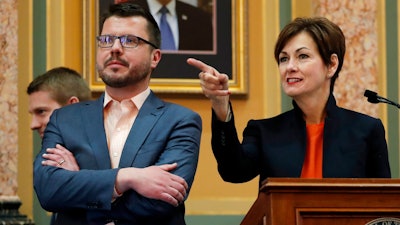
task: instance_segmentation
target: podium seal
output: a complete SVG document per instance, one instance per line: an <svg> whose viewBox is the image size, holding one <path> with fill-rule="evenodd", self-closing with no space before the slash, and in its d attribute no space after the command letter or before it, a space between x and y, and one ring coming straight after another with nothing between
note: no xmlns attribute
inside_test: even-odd
<svg viewBox="0 0 400 225"><path fill-rule="evenodd" d="M400 225L400 219L398 218L382 217L383 218L379 218L371 221L364 225Z"/></svg>

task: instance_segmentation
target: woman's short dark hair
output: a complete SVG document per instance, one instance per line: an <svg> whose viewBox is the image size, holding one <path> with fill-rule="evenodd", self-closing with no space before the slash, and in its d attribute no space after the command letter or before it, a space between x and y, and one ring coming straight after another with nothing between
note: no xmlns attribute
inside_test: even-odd
<svg viewBox="0 0 400 225"><path fill-rule="evenodd" d="M345 42L345 38L343 33L339 26L332 22L326 18L322 17L310 17L306 18L297 18L285 26L280 33L277 41L275 47L274 55L277 62L279 65L279 55L285 46L291 38L302 32L306 32L313 39L317 46L322 59L326 65L331 65L331 55L336 54L338 58L338 67L334 75L331 80L331 84L330 91L333 92L334 84L338 76L343 64L346 49Z"/></svg>
<svg viewBox="0 0 400 225"><path fill-rule="evenodd" d="M131 1L123 2L124 3L113 4L109 6L109 10L103 15L101 15L100 26L100 34L101 34L105 20L113 16L122 17L122 18L139 16L144 18L148 21L147 29L149 36L149 41L157 46L161 46L161 34L157 23L149 11L136 4Z"/></svg>

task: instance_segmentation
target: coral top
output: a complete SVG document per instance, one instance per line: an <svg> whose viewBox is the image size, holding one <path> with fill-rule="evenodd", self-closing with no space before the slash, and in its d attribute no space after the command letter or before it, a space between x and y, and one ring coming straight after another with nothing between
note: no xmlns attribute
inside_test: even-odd
<svg viewBox="0 0 400 225"><path fill-rule="evenodd" d="M322 170L323 148L323 140L324 122L319 124L307 124L306 127L307 135L306 154L301 174L301 178L322 178Z"/></svg>

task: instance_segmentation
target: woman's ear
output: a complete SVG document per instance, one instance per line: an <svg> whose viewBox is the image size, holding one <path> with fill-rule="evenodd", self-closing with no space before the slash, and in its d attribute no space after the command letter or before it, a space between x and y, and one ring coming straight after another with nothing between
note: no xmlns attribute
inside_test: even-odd
<svg viewBox="0 0 400 225"><path fill-rule="evenodd" d="M332 54L331 56L331 60L330 60L331 62L329 66L328 67L328 77L331 78L333 77L337 69L339 64L339 60L337 54Z"/></svg>

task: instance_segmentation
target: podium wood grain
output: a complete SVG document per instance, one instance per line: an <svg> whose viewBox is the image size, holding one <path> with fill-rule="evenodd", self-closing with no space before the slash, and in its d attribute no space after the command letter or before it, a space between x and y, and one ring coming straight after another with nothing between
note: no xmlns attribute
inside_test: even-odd
<svg viewBox="0 0 400 225"><path fill-rule="evenodd" d="M287 178L269 178L264 182L260 190L258 197L241 223L241 225L281 225L285 224L292 225L339 225L364 225L373 220L379 218L400 218L400 179L331 178L317 179Z"/></svg>

